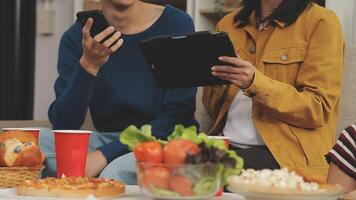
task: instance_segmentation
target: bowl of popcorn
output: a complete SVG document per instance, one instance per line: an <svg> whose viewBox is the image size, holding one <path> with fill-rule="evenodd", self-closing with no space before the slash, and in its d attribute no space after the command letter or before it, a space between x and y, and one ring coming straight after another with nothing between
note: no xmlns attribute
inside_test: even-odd
<svg viewBox="0 0 356 200"><path fill-rule="evenodd" d="M330 185L322 185L315 182L308 182L304 180L304 178L293 171L283 168L284 169L271 170L267 169L261 170L246 169L238 176L233 176L229 178L229 185L228 189L243 196L249 200L286 200L284 199L293 200L329 200L335 199L343 194L341 187Z"/></svg>

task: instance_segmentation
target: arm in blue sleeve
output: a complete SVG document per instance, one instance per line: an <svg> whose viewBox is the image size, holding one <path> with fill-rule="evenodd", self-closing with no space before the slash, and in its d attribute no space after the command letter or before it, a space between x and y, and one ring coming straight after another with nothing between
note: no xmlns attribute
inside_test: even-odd
<svg viewBox="0 0 356 200"><path fill-rule="evenodd" d="M166 139L169 134L171 134L176 124L181 124L187 126L194 125L198 126L198 124L194 117L195 110L196 106L196 96L197 88L185 88L183 89L177 89L168 91L164 101L164 105L162 110L159 114L155 119L151 121L152 131L157 138Z"/></svg>
<svg viewBox="0 0 356 200"><path fill-rule="evenodd" d="M90 104L96 80L96 77L89 74L81 67L79 61L82 54L82 49L80 45L81 42L81 33L76 33L81 30L80 25L75 24L62 37L59 48L58 69L59 76L56 81L54 87L56 98L49 108L48 115L54 129L79 129L83 122ZM76 41L73 40L79 40L80 42Z"/></svg>
<svg viewBox="0 0 356 200"><path fill-rule="evenodd" d="M163 108L159 114L155 119L151 121L152 128L152 132L159 138L164 139L170 134L171 134L176 124L181 124L187 126L194 125L199 126L197 122L194 117L195 110L196 104L196 96L197 88L184 88L182 89L168 90L165 98ZM195 32L194 24L191 18L188 15L183 17L176 23L173 29L173 34L182 34Z"/></svg>
<svg viewBox="0 0 356 200"><path fill-rule="evenodd" d="M163 108L156 118L149 123L152 125L152 131L156 137L163 139L167 137L171 133L174 128L175 124L192 125L198 125L194 118L195 106L196 106L195 101L197 89L195 88L186 88L184 89L168 90L165 97L164 102ZM106 158L108 163L117 157L129 152L126 145L121 144L119 141L115 141L115 142L107 144L97 149L103 153ZM191 18L187 15L181 15L174 19L171 24L175 24L172 27L172 34L179 34L190 33L195 31L193 22ZM126 148L125 150L123 146Z"/></svg>
<svg viewBox="0 0 356 200"><path fill-rule="evenodd" d="M174 128L175 124L192 125L197 125L197 123L194 119L195 105L195 97L197 89L195 88L186 88L184 89L177 89L168 91L165 98L164 103L163 109L155 119L150 123L152 126L152 131L156 137L164 139L171 133ZM97 148L103 154L107 161L109 163L116 158L120 156L130 152L127 146L123 144L118 140L109 143Z"/></svg>
<svg viewBox="0 0 356 200"><path fill-rule="evenodd" d="M96 149L98 150L103 154L107 161L107 163L109 163L118 157L122 155L126 154L130 152L127 146L123 144L118 140L115 141L107 144L106 144Z"/></svg>

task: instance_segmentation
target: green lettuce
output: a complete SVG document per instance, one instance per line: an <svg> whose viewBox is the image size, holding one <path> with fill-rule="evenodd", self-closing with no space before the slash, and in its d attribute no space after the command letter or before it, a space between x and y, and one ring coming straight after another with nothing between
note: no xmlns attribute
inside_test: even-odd
<svg viewBox="0 0 356 200"><path fill-rule="evenodd" d="M235 151L231 150L228 151L229 157L233 158L236 162L236 163L235 167L225 167L223 172L222 181L222 185L227 185L228 183L228 179L230 176L239 175L241 172L243 168L244 162L242 158L237 155Z"/></svg>
<svg viewBox="0 0 356 200"><path fill-rule="evenodd" d="M152 137L151 126L149 125L145 125L140 128L142 129L139 129L135 126L131 125L122 132L119 137L120 142L128 146L129 150L133 151L136 145L136 144L144 142L154 141L158 141L157 140L153 135Z"/></svg>
<svg viewBox="0 0 356 200"><path fill-rule="evenodd" d="M168 141L159 140L152 136L151 127L150 125L144 125L139 129L135 126L130 126L121 133L119 138L122 143L127 145L132 152L136 145L142 142L157 141L161 143L162 145L166 145L169 141L177 139L185 139L193 142L198 145L200 145L203 143L209 148L213 148L225 151L229 158L229 163L234 163L234 166L221 162L222 170L222 185L226 185L228 177L240 174L243 168L244 163L242 158L237 155L235 151L227 149L223 140L210 139L205 133L198 133L197 127L193 126L186 128L182 125L176 125L172 134L168 137ZM211 187L212 183L210 183L208 179L196 184L195 189L197 194L203 193L204 188ZM158 188L157 192L165 192L159 189ZM233 162L231 161L233 158Z"/></svg>
<svg viewBox="0 0 356 200"><path fill-rule="evenodd" d="M221 140L211 139L204 133L200 133L199 136L204 143L210 148L212 147L223 150L227 150L227 146L226 148L224 140Z"/></svg>
<svg viewBox="0 0 356 200"><path fill-rule="evenodd" d="M197 144L200 144L202 141L200 137L198 136L197 131L197 127L193 126L187 128L183 128L185 127L181 125L176 125L174 130L172 134L168 137L168 141L170 141L176 139L183 139L191 141Z"/></svg>
<svg viewBox="0 0 356 200"><path fill-rule="evenodd" d="M198 196L205 196L209 194L216 189L218 181L217 179L216 181L216 177L206 177L201 179L194 185L193 190L194 194Z"/></svg>
<svg viewBox="0 0 356 200"><path fill-rule="evenodd" d="M152 187L152 192L154 195L163 196L176 197L180 197L180 194L178 193L163 189L155 187Z"/></svg>

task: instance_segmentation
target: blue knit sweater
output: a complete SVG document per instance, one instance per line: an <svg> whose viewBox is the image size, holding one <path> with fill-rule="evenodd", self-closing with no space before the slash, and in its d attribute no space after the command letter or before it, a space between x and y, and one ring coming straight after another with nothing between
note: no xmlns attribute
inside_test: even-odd
<svg viewBox="0 0 356 200"><path fill-rule="evenodd" d="M193 125L197 124L194 118L196 88L189 88L170 90L164 90L157 87L150 68L146 63L138 45L140 41L154 36L178 34L193 32L194 28L191 18L185 13L171 6L166 6L160 18L149 28L141 33L130 35L123 35L124 43L122 47L110 57L107 63L102 66L97 77L88 74L80 65L79 61L83 51L82 46L82 26L78 21L66 31L62 37L59 49L58 68L59 76L55 83L54 89L56 94L56 100L51 104L48 114L54 129L80 129L89 108L96 129L101 132L120 132L131 124L139 127L144 124L151 124L154 135L160 138L165 138L170 134L176 124ZM106 158L109 163L117 157L128 152L128 148L117 140L98 148Z"/></svg>

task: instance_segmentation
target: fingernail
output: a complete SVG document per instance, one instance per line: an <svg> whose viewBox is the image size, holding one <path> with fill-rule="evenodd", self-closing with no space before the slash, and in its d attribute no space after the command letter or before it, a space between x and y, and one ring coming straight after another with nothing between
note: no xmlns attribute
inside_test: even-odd
<svg viewBox="0 0 356 200"><path fill-rule="evenodd" d="M223 57L220 57L217 59L222 60L223 60Z"/></svg>
<svg viewBox="0 0 356 200"><path fill-rule="evenodd" d="M216 70L216 67L214 66L210 69L215 70Z"/></svg>

